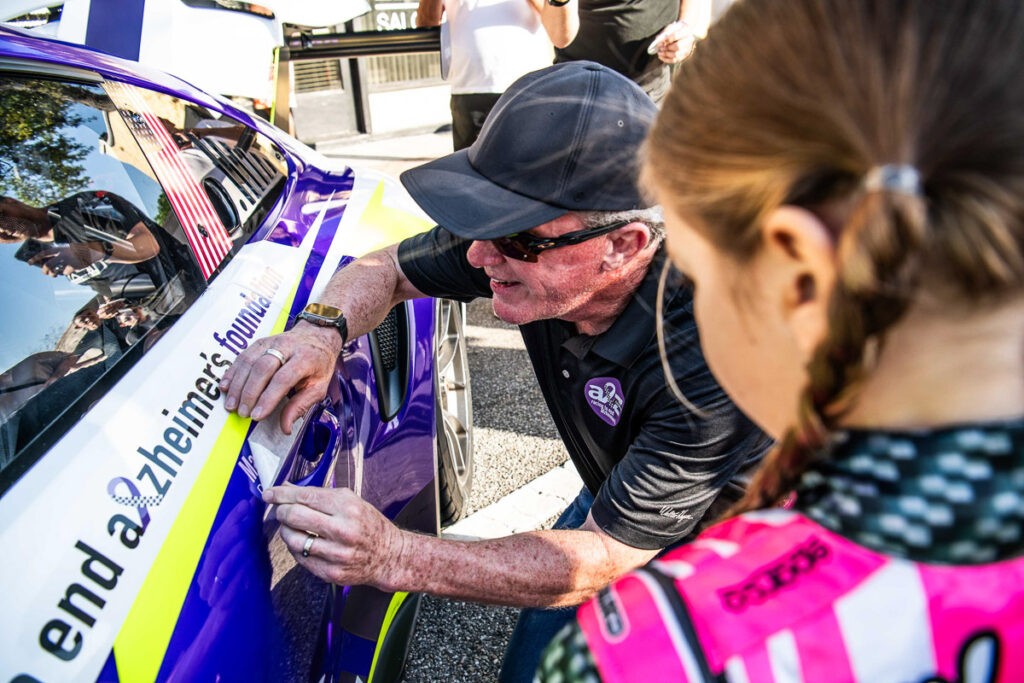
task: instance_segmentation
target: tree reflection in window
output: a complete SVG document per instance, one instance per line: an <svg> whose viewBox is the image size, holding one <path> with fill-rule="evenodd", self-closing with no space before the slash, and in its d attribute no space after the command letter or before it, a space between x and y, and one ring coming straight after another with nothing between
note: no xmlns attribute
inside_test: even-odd
<svg viewBox="0 0 1024 683"><path fill-rule="evenodd" d="M0 177L0 193L33 203L48 204L88 187L91 181L87 174L84 162L90 151L88 146L67 132L85 123L82 112L73 107L77 103L96 109L110 111L114 105L86 87L52 81L30 81L18 79L4 79L0 93L0 161L5 167Z"/></svg>

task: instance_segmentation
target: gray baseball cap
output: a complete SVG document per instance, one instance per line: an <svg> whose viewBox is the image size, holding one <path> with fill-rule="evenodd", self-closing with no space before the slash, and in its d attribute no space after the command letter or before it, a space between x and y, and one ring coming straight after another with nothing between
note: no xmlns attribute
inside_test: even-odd
<svg viewBox="0 0 1024 683"><path fill-rule="evenodd" d="M485 240L524 231L573 211L621 211L652 206L637 189L637 153L658 110L638 85L614 71L593 62L567 62L527 74L513 83L497 102L472 146L402 173L402 183L425 212L440 225L461 238Z"/></svg>

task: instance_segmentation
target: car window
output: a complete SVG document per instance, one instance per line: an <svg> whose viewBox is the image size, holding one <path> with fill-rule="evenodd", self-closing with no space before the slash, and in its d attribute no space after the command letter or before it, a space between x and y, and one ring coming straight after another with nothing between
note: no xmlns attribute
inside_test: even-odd
<svg viewBox="0 0 1024 683"><path fill-rule="evenodd" d="M190 238L174 204L178 199L158 182L159 176L129 129L134 113L120 113L104 85L0 73L0 285L4 299L0 327L0 482L2 491L26 464L10 468L27 451L39 452L41 443L51 443L92 402L172 325L205 286L205 274L193 253Z"/></svg>

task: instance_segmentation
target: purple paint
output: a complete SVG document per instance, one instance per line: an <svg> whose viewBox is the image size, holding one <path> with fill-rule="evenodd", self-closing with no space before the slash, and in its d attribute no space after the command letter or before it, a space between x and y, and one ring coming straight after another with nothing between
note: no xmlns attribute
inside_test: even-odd
<svg viewBox="0 0 1024 683"><path fill-rule="evenodd" d="M621 418L624 402L624 398L621 385L616 378L606 377L600 377L589 380L585 387L586 398L589 405L600 418L612 426L616 426Z"/></svg>
<svg viewBox="0 0 1024 683"><path fill-rule="evenodd" d="M89 5L89 11L86 32L85 44L98 50L126 59L136 61L139 57L143 24L144 3L133 0L92 0Z"/></svg>

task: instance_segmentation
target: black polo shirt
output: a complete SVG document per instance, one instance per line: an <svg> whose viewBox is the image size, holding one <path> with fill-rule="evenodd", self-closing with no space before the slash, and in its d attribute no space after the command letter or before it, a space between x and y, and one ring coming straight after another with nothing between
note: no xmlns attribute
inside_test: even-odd
<svg viewBox="0 0 1024 683"><path fill-rule="evenodd" d="M675 380L687 398L707 414L702 418L689 413L667 389L656 338L655 313L658 279L665 256L662 249L626 309L606 332L596 336L579 334L574 324L552 318L519 326L543 394L572 460L595 498L592 511L595 522L608 534L633 548L661 549L687 536L726 486L763 455L772 442L735 407L715 381L702 357L692 309L692 289L678 278L666 292L664 313L667 355ZM469 265L466 255L470 242L439 228L401 242L398 251L400 265L406 278L424 294L466 301L492 295L486 273ZM730 499L739 493L739 481L733 484Z"/></svg>

